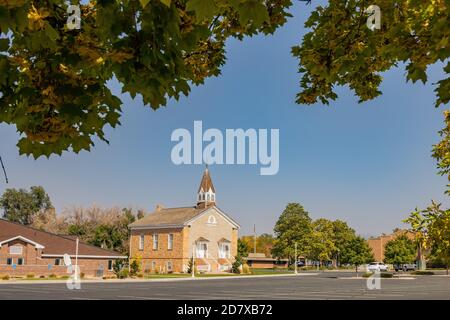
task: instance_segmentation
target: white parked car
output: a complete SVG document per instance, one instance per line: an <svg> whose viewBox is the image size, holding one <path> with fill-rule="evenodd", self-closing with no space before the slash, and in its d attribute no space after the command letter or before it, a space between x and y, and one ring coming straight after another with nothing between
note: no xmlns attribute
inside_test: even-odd
<svg viewBox="0 0 450 320"><path fill-rule="evenodd" d="M371 262L373 263L369 263L367 267L367 271L370 272L380 271L380 272L384 271L388 271L388 268L384 263L380 262Z"/></svg>

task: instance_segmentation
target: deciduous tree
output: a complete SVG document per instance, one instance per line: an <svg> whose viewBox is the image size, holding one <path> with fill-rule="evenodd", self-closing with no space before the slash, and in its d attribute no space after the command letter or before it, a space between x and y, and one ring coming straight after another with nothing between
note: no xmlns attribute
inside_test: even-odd
<svg viewBox="0 0 450 320"><path fill-rule="evenodd" d="M275 257L284 258L288 258L292 261L297 260L299 255L305 255L310 252L312 230L311 219L307 211L298 203L289 203L279 218L274 228L274 231L276 238L274 242L274 246L272 252ZM295 257L295 245L297 242L297 257Z"/></svg>
<svg viewBox="0 0 450 320"><path fill-rule="evenodd" d="M49 197L42 186L32 186L29 191L22 189L6 189L1 198L0 199L0 206L3 210L3 217L8 220L26 225L30 225L33 221L33 219L39 212L52 209L53 207Z"/></svg>
<svg viewBox="0 0 450 320"><path fill-rule="evenodd" d="M390 264L394 264L398 265L411 263L415 261L417 256L417 248L416 244L405 235L401 235L396 238L390 241L386 244L384 254L385 257L384 262Z"/></svg>
<svg viewBox="0 0 450 320"><path fill-rule="evenodd" d="M360 265L368 263L373 261L374 257L371 249L365 239L359 236L356 236L350 241L343 251L341 255L341 260L343 263L347 263L351 264L355 266L356 273L358 274L358 268Z"/></svg>

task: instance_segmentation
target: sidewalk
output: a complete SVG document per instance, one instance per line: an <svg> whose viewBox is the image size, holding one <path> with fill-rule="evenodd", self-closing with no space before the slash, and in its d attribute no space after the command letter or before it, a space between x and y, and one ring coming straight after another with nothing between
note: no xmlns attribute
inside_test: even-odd
<svg viewBox="0 0 450 320"><path fill-rule="evenodd" d="M188 281L208 280L223 279L236 279L259 278L286 277L307 276L314 275L318 275L318 273L300 273L296 274L292 273L292 274L261 275L245 275L227 276L201 277L174 277L170 278L138 279L84 279L80 281L83 283L134 283L157 282L165 282ZM55 284L67 283L68 279L62 280L4 280L0 281L0 286L3 284Z"/></svg>

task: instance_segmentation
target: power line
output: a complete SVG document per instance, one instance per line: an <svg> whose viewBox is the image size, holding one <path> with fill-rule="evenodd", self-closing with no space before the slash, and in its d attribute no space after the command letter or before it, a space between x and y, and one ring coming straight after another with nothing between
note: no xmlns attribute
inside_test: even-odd
<svg viewBox="0 0 450 320"><path fill-rule="evenodd" d="M0 163L3 170L6 182L7 184L8 182L8 178L3 162L1 156L0 157Z"/></svg>

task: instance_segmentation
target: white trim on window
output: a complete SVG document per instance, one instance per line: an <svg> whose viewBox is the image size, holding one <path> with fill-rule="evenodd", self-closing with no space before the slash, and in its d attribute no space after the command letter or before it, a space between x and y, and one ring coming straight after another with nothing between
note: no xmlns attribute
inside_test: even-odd
<svg viewBox="0 0 450 320"><path fill-rule="evenodd" d="M22 255L23 253L23 246L19 245L14 245L9 247L9 254L14 255Z"/></svg>
<svg viewBox="0 0 450 320"><path fill-rule="evenodd" d="M144 250L145 238L144 234L141 234L139 240L139 250L142 250L140 251Z"/></svg>
<svg viewBox="0 0 450 320"><path fill-rule="evenodd" d="M174 244L174 234L172 233L170 234L168 234L168 250L173 250Z"/></svg>
<svg viewBox="0 0 450 320"><path fill-rule="evenodd" d="M158 250L159 244L159 235L157 234L153 234L153 250Z"/></svg>

